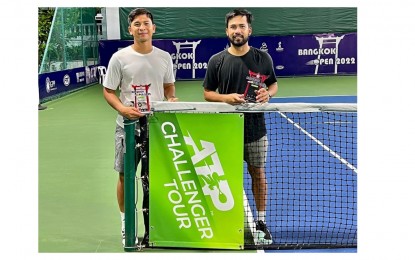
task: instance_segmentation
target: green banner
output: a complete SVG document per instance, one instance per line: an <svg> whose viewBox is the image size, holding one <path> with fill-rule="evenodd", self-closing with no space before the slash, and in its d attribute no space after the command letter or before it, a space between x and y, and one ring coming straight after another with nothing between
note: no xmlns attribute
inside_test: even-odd
<svg viewBox="0 0 415 260"><path fill-rule="evenodd" d="M244 249L243 169L243 114L155 113L149 120L150 137L150 234L149 241L152 246L169 247L204 248L237 249Z"/></svg>

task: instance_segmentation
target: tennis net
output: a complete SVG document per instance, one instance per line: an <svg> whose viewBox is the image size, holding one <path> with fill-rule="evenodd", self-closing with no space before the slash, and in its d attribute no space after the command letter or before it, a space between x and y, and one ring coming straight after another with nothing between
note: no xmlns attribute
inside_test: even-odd
<svg viewBox="0 0 415 260"><path fill-rule="evenodd" d="M357 105L348 103L333 104L297 103L271 104L249 104L234 106L222 103L194 102L178 102L174 103L154 102L151 107L154 112L171 113L244 113L245 119L257 117L265 122L268 141L265 168L267 187L266 224L272 236L272 243L265 245L259 242L256 235L256 221L258 214L252 188L252 181L245 162L244 171L244 179L245 235L244 248L320 248L357 247ZM260 131L256 126L249 126L253 132Z"/></svg>

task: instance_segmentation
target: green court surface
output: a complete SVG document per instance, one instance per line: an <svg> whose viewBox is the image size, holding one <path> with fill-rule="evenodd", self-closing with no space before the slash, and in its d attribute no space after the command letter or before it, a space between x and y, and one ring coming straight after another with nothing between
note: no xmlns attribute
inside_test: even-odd
<svg viewBox="0 0 415 260"><path fill-rule="evenodd" d="M98 84L44 104L48 109L39 111L39 167L38 178L39 192L38 197L39 205L38 248L39 252L124 252L121 242L120 227L120 217L116 199L116 185L118 174L113 170L115 121L116 113L105 101L102 94L102 86ZM320 77L280 78L278 97L347 95L353 96L357 95L357 76L327 76ZM176 83L176 96L182 101L203 101L202 81L182 81ZM150 249L155 252L162 249ZM141 223L138 231L142 230Z"/></svg>
<svg viewBox="0 0 415 260"><path fill-rule="evenodd" d="M305 77L283 78L279 78L278 81L279 89L276 97L312 96L351 95L357 95L357 76L319 76L317 77ZM185 102L198 101L204 101L202 90L202 81L181 81L176 84L177 88L177 96L181 99L179 100Z"/></svg>

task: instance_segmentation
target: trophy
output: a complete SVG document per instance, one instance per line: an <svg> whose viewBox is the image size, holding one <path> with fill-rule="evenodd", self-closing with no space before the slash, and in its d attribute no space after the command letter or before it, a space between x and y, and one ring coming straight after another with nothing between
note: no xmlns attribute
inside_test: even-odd
<svg viewBox="0 0 415 260"><path fill-rule="evenodd" d="M132 85L134 98L134 107L138 109L141 113L150 113L151 109L151 105L149 97L151 93L148 92L149 88L152 85L150 84L146 85Z"/></svg>
<svg viewBox="0 0 415 260"><path fill-rule="evenodd" d="M255 103L256 101L257 91L262 88L266 88L266 84L264 82L268 77L268 76L253 72L249 70L249 76L246 77L247 81L247 84L244 93L244 99L249 103Z"/></svg>

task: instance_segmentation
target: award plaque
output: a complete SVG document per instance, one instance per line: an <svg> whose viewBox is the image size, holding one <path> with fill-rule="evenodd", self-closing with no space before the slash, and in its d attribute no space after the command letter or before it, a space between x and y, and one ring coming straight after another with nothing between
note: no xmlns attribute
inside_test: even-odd
<svg viewBox="0 0 415 260"><path fill-rule="evenodd" d="M247 83L244 94L244 99L249 103L255 103L256 101L257 91L262 88L266 88L266 84L264 82L268 77L268 76L253 72L249 70L249 76L246 77L247 81Z"/></svg>
<svg viewBox="0 0 415 260"><path fill-rule="evenodd" d="M151 105L149 95L150 97L150 93L148 91L151 84L147 84L149 85L132 85L134 98L134 107L138 109L141 113L150 113L151 109Z"/></svg>

